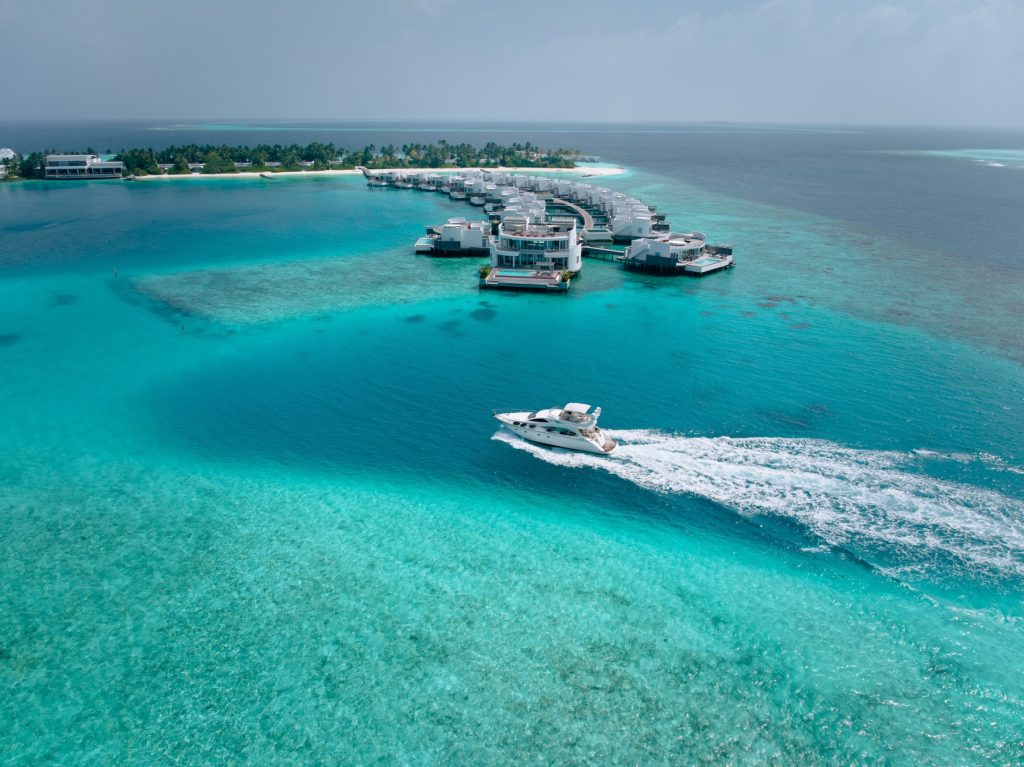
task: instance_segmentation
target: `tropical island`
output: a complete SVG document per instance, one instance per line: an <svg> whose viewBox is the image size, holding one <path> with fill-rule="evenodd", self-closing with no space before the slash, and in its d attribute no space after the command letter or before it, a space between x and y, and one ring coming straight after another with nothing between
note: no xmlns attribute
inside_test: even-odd
<svg viewBox="0 0 1024 767"><path fill-rule="evenodd" d="M398 147L392 144L377 147L371 144L356 152L328 143L242 146L188 144L157 150L146 148L123 149L116 153L106 152L110 159L124 164L124 172L134 176L167 175L218 174L248 172L280 172L312 170L347 170L361 166L373 169L499 167L544 168L573 168L583 155L576 149L544 149L529 142L504 146L489 142L480 149L466 143L454 144L442 140L431 144L410 143ZM7 179L41 179L46 177L47 156L58 154L53 149L29 154L23 158L16 156L7 161ZM99 154L90 147L82 154L93 155Z"/></svg>

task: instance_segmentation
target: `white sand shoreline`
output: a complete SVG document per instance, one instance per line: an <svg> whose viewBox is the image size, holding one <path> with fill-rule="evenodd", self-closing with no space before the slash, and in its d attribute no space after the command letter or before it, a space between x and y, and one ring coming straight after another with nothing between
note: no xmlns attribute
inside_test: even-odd
<svg viewBox="0 0 1024 767"><path fill-rule="evenodd" d="M619 175L625 173L627 169L620 167L596 167L579 166L572 168L504 167L470 168L407 168L371 169L375 173L457 173L469 170L483 170L504 172L558 173L579 174L593 177ZM361 171L354 169L333 169L327 170L284 171L243 171L235 173L221 173L209 174L201 173L148 175L135 177L135 181L142 181L172 179L232 178L263 178L262 173L266 173L271 177L304 177L360 175Z"/></svg>

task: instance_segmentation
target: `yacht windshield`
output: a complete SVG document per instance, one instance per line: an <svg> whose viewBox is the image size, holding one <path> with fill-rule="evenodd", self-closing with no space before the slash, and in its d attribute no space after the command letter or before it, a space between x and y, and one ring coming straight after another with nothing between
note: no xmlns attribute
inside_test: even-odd
<svg viewBox="0 0 1024 767"><path fill-rule="evenodd" d="M568 421L576 423L585 423L592 420L592 416L588 414L567 411L563 410L560 414L559 418L564 421Z"/></svg>

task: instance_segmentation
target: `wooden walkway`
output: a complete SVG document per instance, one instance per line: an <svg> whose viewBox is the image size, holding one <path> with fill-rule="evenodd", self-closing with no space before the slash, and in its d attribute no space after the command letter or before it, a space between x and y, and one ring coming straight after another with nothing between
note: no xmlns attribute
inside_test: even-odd
<svg viewBox="0 0 1024 767"><path fill-rule="evenodd" d="M619 259L623 255L624 251L615 250L598 246L583 245L581 257L599 260L613 262Z"/></svg>
<svg viewBox="0 0 1024 767"><path fill-rule="evenodd" d="M552 196L551 201L553 204L566 207L574 211L583 221L583 228L591 230L594 226L594 221L592 216L585 210L579 206L563 199Z"/></svg>

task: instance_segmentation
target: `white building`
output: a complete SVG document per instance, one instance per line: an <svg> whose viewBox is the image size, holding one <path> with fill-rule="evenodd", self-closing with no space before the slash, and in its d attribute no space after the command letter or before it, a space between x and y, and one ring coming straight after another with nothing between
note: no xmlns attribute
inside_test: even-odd
<svg viewBox="0 0 1024 767"><path fill-rule="evenodd" d="M624 211L613 216L609 226L613 236L617 240L631 240L644 237L651 237L654 233L653 226L654 222L649 213L645 214L639 211Z"/></svg>
<svg viewBox="0 0 1024 767"><path fill-rule="evenodd" d="M16 155L13 149L3 147L5 148L0 148L0 179L4 178L7 173L7 163L14 159Z"/></svg>
<svg viewBox="0 0 1024 767"><path fill-rule="evenodd" d="M543 224L546 220L546 203L529 192L518 192L517 194L504 200L504 208L499 215L502 221L522 218L533 224Z"/></svg>
<svg viewBox="0 0 1024 767"><path fill-rule="evenodd" d="M57 154L46 156L45 179L75 179L120 178L124 173L125 167L123 162L117 161L102 161L98 155L92 154Z"/></svg>
<svg viewBox="0 0 1024 767"><path fill-rule="evenodd" d="M655 239L643 238L634 240L627 250L625 258L631 261L652 266L674 267L678 262L695 259L703 253L706 246L706 237L701 233L694 232L685 234L673 233L667 236Z"/></svg>
<svg viewBox="0 0 1024 767"><path fill-rule="evenodd" d="M490 227L489 222L470 221L460 218L452 218L441 227L441 231L434 243L434 254L439 255L470 255L474 252L482 252L488 250L488 238Z"/></svg>
<svg viewBox="0 0 1024 767"><path fill-rule="evenodd" d="M655 238L643 238L634 240L620 259L626 268L670 274L688 274L699 276L731 267L733 263L732 250L731 246L711 246L707 244L705 235L699 232L683 233L673 233Z"/></svg>
<svg viewBox="0 0 1024 767"><path fill-rule="evenodd" d="M497 236L490 240L490 257L492 268L523 268L578 272L581 268L582 246L574 217L554 218L547 224L534 223L526 216L510 216L500 222Z"/></svg>

